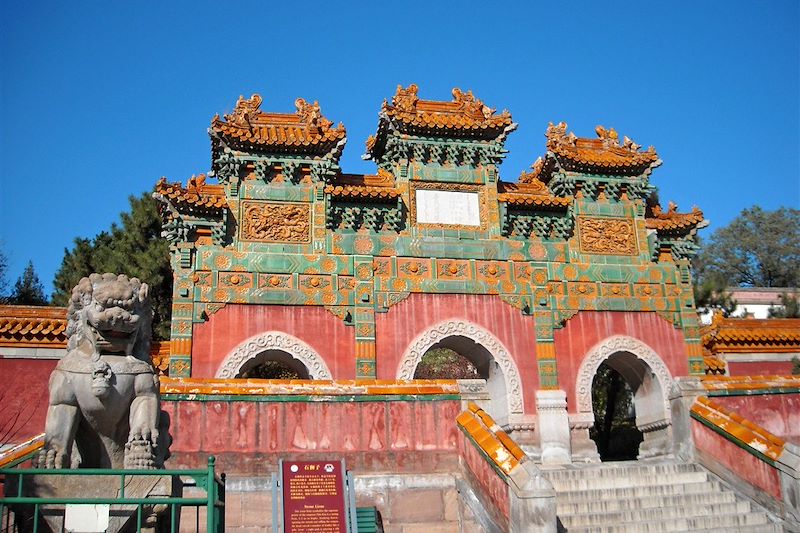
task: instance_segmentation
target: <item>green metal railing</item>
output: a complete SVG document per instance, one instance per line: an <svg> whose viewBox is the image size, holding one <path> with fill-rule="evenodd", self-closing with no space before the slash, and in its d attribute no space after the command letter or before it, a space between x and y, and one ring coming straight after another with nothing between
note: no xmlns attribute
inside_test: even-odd
<svg viewBox="0 0 800 533"><path fill-rule="evenodd" d="M45 505L98 504L136 506L136 532L142 531L143 506L165 505L169 506L171 533L177 531L181 508L189 507L206 508L206 533L224 533L225 484L223 477L215 475L215 457L209 456L207 469L185 470L170 469L165 470L78 469L0 469L0 475L6 479L5 487L8 487L8 478L17 477L16 495L5 494L0 500L0 517L7 519L10 515L8 507L17 507L23 505L33 505L33 533L39 532L40 509ZM115 497L37 497L23 496L23 487L24 477L33 475L40 476L56 475L67 476L119 476L119 494ZM150 497L146 498L126 497L125 493L126 479L133 476L175 476L193 480L196 487L205 491L205 497ZM193 485L189 481L185 486Z"/></svg>

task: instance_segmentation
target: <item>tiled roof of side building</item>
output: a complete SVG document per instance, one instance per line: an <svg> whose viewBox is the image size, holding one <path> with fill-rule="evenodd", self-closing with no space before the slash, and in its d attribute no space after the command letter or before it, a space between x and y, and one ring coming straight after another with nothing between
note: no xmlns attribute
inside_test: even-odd
<svg viewBox="0 0 800 533"><path fill-rule="evenodd" d="M641 152L641 147L625 136L621 145L617 133L613 128L607 129L602 126L596 126L597 139L576 137L573 132L567 133L567 124L561 121L558 125L550 124L545 134L547 141L547 149L563 169L611 175L635 176L646 172L662 163L652 146Z"/></svg>
<svg viewBox="0 0 800 533"><path fill-rule="evenodd" d="M299 97L295 102L296 113L266 113L260 110L262 99L260 95L254 94L248 99L240 96L232 113L221 118L217 114L212 120L210 130L212 137L217 136L231 144L233 148L246 147L259 147L266 150L275 149L280 152L294 152L309 153L328 152L335 146L346 139L346 131L342 123L334 127L332 122L322 115L318 101L312 104Z"/></svg>
<svg viewBox="0 0 800 533"><path fill-rule="evenodd" d="M0 346L61 348L66 345L67 310L63 307L44 307L34 306L0 305Z"/></svg>
<svg viewBox="0 0 800 533"><path fill-rule="evenodd" d="M68 324L66 307L0 305L0 347L65 349L67 345L66 329ZM153 341L150 352L153 364L160 374L165 375L168 371L170 341Z"/></svg>
<svg viewBox="0 0 800 533"><path fill-rule="evenodd" d="M709 375L724 375L726 371L726 367L725 362L720 359L716 356L712 355L704 355L705 373Z"/></svg>
<svg viewBox="0 0 800 533"><path fill-rule="evenodd" d="M775 353L800 352L800 319L757 319L725 318L720 314L715 314L711 324L701 329L702 346L711 354L736 353Z"/></svg>

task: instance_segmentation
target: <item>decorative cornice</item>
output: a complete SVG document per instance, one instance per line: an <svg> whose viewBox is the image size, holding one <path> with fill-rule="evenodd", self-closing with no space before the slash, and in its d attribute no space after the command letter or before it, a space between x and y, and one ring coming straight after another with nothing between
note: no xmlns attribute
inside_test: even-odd
<svg viewBox="0 0 800 533"><path fill-rule="evenodd" d="M377 133L369 137L366 143L367 153L362 157L381 161L385 152L390 152L388 139L396 136L446 138L482 141L491 141L501 147L508 134L516 128L517 124L513 122L510 114L507 110L497 114L480 100L474 97L471 91L464 92L457 88L452 90L453 98L451 102L423 100L418 97L418 88L414 83L405 88L399 85L390 105L385 100L379 115L379 123Z"/></svg>
<svg viewBox="0 0 800 533"><path fill-rule="evenodd" d="M260 110L262 99L260 95L254 94L248 99L240 96L232 113L225 115L223 119L217 115L212 119L210 131L215 142L222 139L230 148L255 149L267 151L310 153L320 155L327 153L334 147L346 140L346 130L342 124L333 127L331 122L322 115L318 101L312 104L299 97L295 102L296 113L266 113Z"/></svg>
<svg viewBox="0 0 800 533"><path fill-rule="evenodd" d="M661 163L655 150L652 146L645 151L639 151L641 147L625 136L621 145L617 133L613 128L607 129L602 126L596 126L597 139L581 138L567 132L567 123L561 122L556 125L550 123L546 132L548 155L552 154L562 169L599 174L631 176L645 174Z"/></svg>

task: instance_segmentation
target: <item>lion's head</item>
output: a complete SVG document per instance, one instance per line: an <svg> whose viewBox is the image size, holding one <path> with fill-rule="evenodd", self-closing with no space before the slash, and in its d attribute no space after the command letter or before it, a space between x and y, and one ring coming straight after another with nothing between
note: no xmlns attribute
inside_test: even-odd
<svg viewBox="0 0 800 533"><path fill-rule="evenodd" d="M88 277L84 277L72 291L68 312L68 349L72 350L89 343L94 356L102 353L128 355L144 361L149 361L150 335L152 316L148 285L136 278L108 273L102 274L93 273Z"/></svg>

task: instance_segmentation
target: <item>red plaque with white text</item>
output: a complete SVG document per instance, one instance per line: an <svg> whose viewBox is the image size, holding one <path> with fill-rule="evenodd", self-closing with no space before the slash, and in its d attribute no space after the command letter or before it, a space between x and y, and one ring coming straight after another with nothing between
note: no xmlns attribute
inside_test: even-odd
<svg viewBox="0 0 800 533"><path fill-rule="evenodd" d="M282 485L284 528L285 533L346 533L346 503L344 483L343 461L284 461L282 465Z"/></svg>

